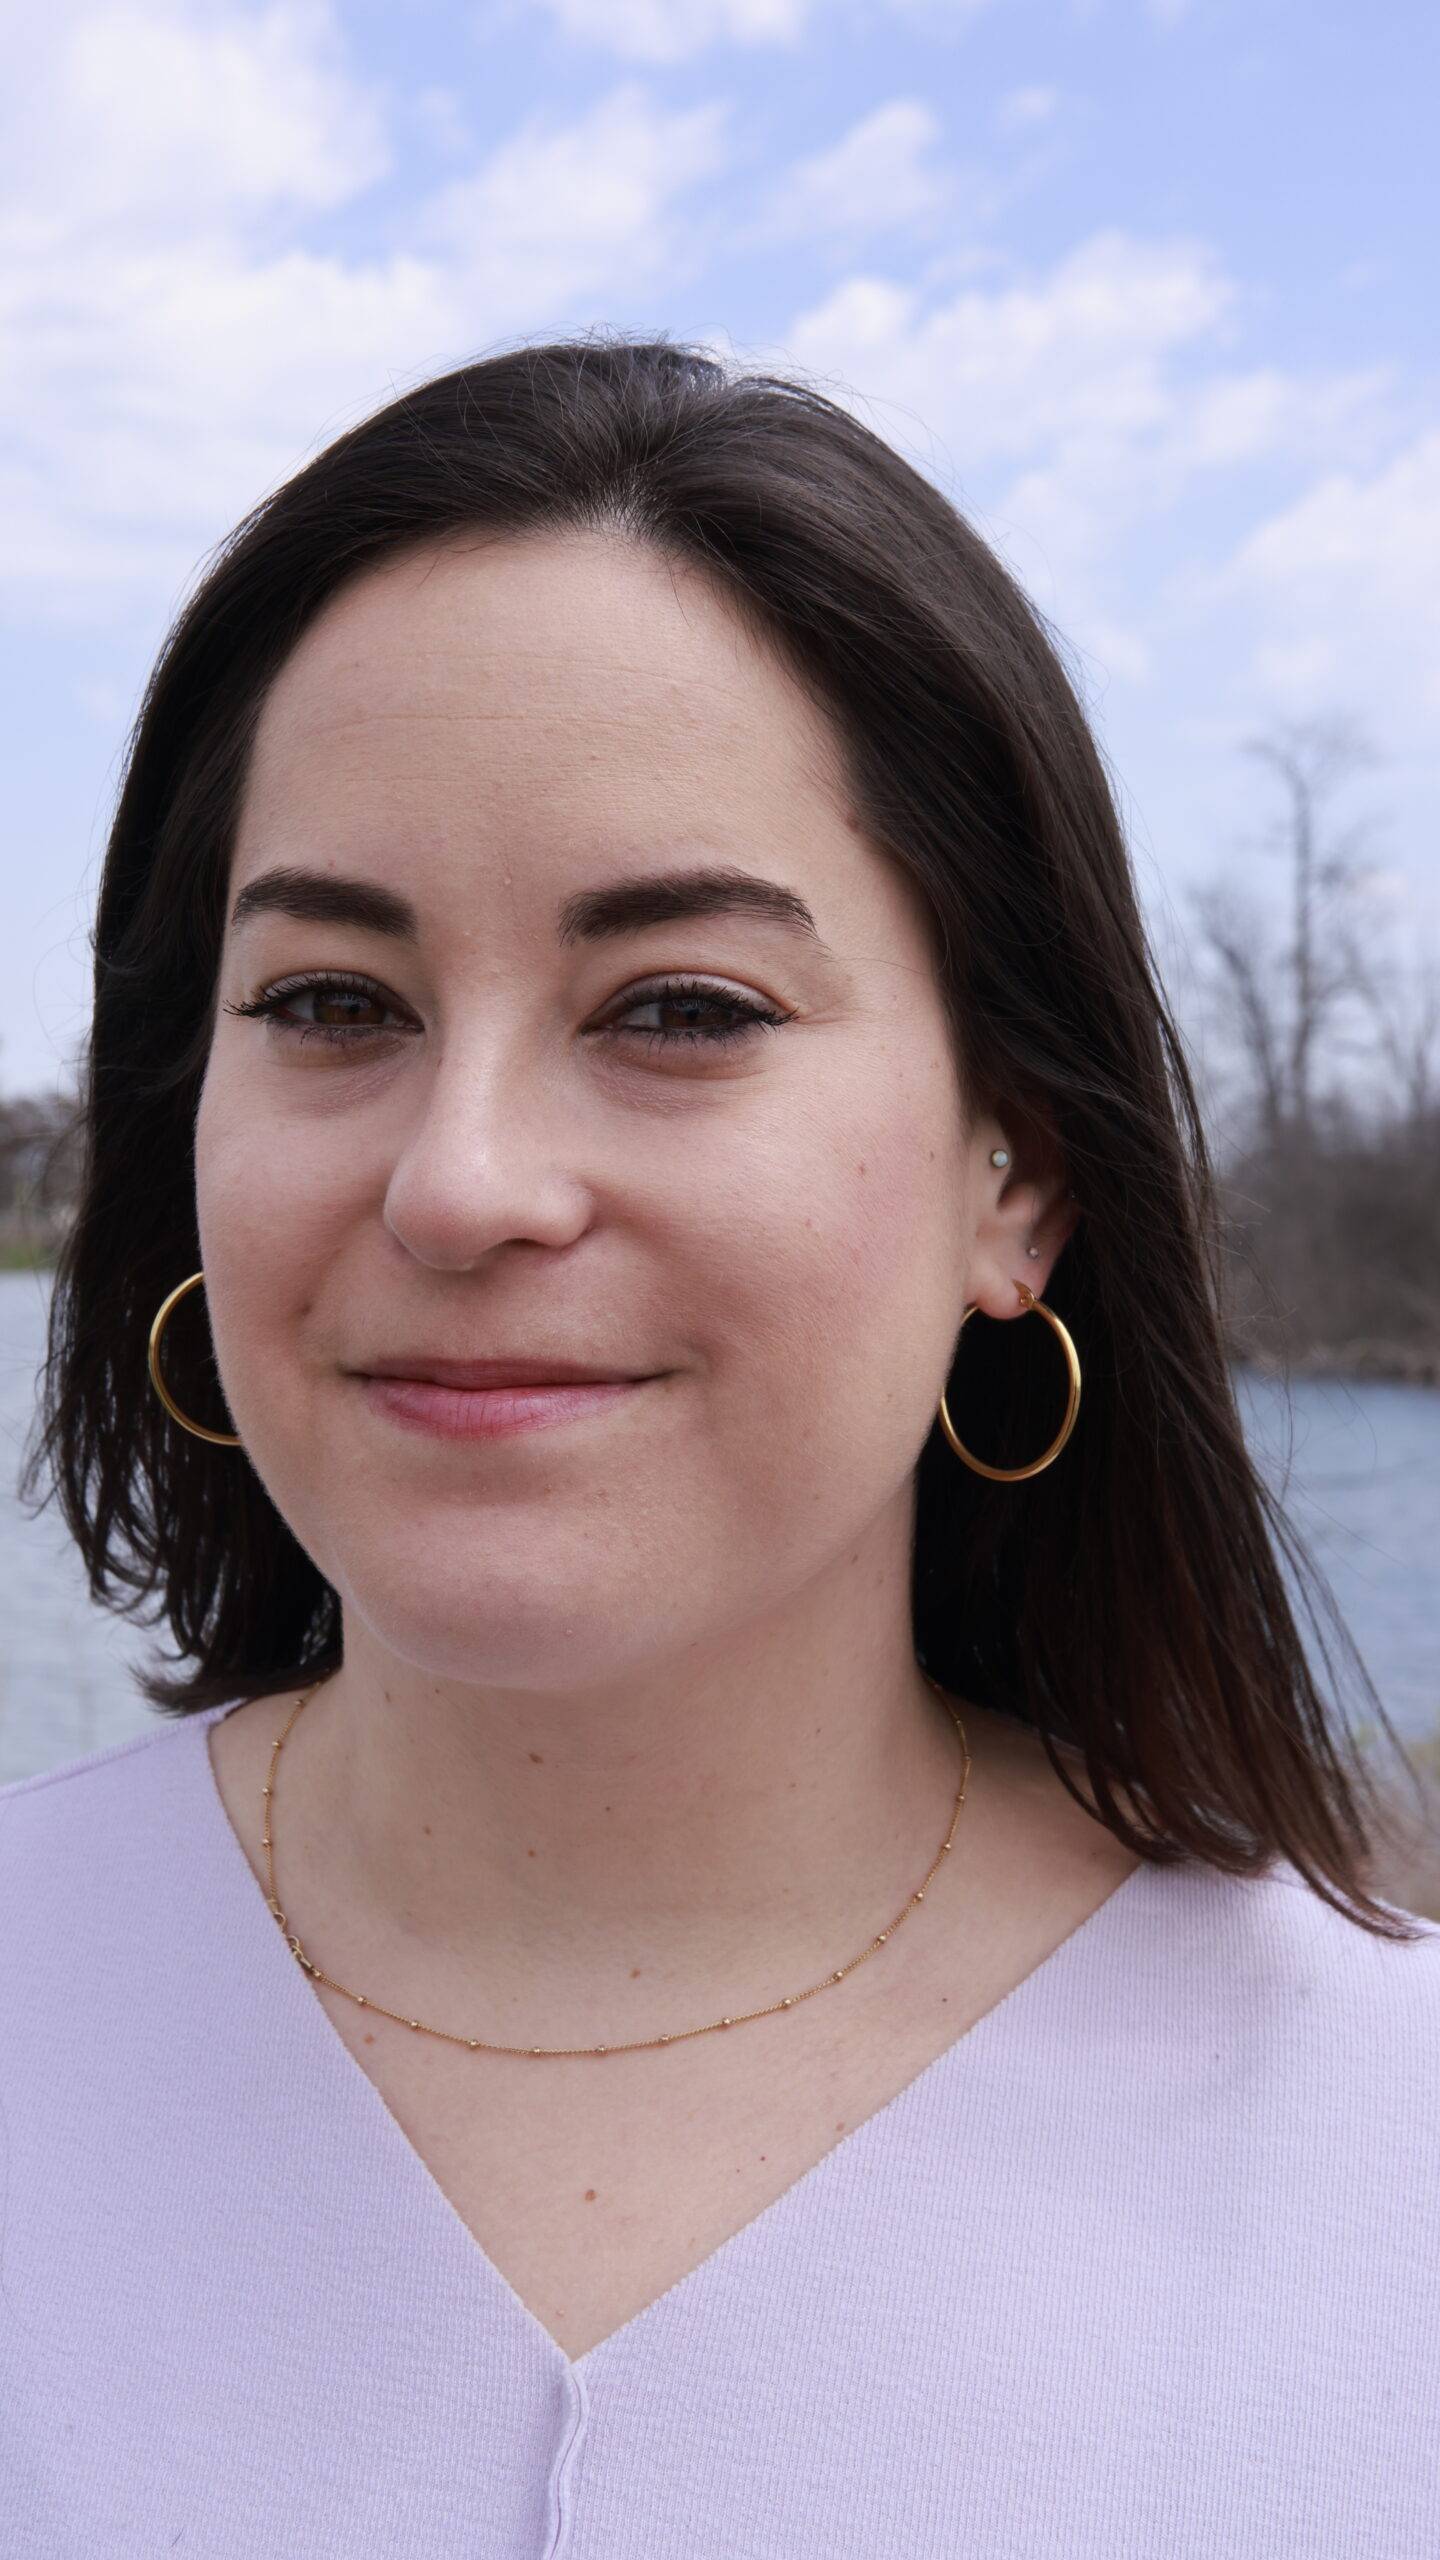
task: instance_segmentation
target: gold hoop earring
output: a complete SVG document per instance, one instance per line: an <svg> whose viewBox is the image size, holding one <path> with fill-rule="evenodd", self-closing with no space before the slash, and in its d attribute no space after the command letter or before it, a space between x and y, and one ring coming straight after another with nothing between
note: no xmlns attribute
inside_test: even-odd
<svg viewBox="0 0 1440 2560"><path fill-rule="evenodd" d="M1016 1284L1025 1312L1035 1312L1044 1317L1059 1339L1068 1367L1068 1391L1066 1411L1059 1433L1048 1449L1033 1463L1014 1469L998 1469L976 1459L962 1444L951 1421L944 1393L940 1397L939 1418L951 1447L969 1468L994 1481L1017 1481L1035 1475L1052 1463L1068 1440L1078 1414L1082 1373L1073 1341L1061 1319L1021 1281ZM976 1309L972 1304L962 1315L960 1331Z"/></svg>
<svg viewBox="0 0 1440 2560"><path fill-rule="evenodd" d="M181 1411L166 1386L159 1367L159 1342L165 1324L174 1308L189 1291L202 1284L205 1276L202 1269L180 1283L163 1301L150 1329L148 1357L149 1374L155 1389L166 1409L186 1430L214 1444L241 1446L240 1435L216 1431L195 1423Z"/></svg>

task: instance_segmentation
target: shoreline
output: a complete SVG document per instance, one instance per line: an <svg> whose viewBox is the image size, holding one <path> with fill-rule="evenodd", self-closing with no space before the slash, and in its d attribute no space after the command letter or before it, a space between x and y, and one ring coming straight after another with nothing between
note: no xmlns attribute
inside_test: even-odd
<svg viewBox="0 0 1440 2560"><path fill-rule="evenodd" d="M1326 1378L1342 1384L1347 1381L1387 1382L1416 1387L1440 1388L1440 1349L1362 1341L1337 1345L1319 1345L1282 1354L1230 1344L1226 1352L1233 1366L1250 1369L1264 1376L1278 1378Z"/></svg>
<svg viewBox="0 0 1440 2560"><path fill-rule="evenodd" d="M1336 1381L1383 1381L1415 1387L1440 1388L1440 1345L1433 1347L1365 1340L1280 1353L1231 1341L1226 1347L1230 1364L1273 1378L1326 1378ZM0 1229L0 1273L53 1268L54 1255Z"/></svg>

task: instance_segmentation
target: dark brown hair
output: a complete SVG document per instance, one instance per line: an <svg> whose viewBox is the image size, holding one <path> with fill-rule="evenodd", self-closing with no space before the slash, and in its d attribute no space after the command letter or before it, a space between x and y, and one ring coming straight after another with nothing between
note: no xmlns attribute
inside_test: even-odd
<svg viewBox="0 0 1440 2560"><path fill-rule="evenodd" d="M1140 918L1117 810L1084 715L1042 618L950 501L853 416L798 378L741 373L687 345L605 332L493 354L411 390L338 439L249 515L219 549L165 642L135 722L97 900L94 1017L82 1068L80 1201L55 1271L40 1421L21 1492L47 1467L99 1602L166 1622L187 1670L142 1677L141 1692L171 1715L315 1681L341 1659L340 1601L281 1518L243 1452L188 1435L166 1414L147 1377L148 1331L162 1298L199 1264L192 1135L211 1034L232 844L248 754L267 689L301 634L352 577L406 547L474 530L610 529L705 571L828 714L867 835L924 893L964 1091L1057 1142L1082 1213L1046 1294L1076 1339L1085 1377L1080 1421L1059 1460L1024 1483L995 1484L962 1466L936 1425L918 1459L912 1614L917 1657L944 1686L1033 1726L1072 1795L1052 1740L1080 1749L1100 1819L1139 1855L1253 1873L1284 1856L1328 1902L1382 1937L1418 1932L1363 1887L1379 1793L1359 1747L1321 1697L1296 1628L1280 1559L1318 1590L1374 1714L1393 1733L1327 1590L1246 1450L1223 1344L1223 1263L1201 1112ZM999 1465L1024 1464L1054 1436L1063 1379L1049 1327L975 1317L947 1391L968 1445ZM184 1411L224 1429L198 1291L166 1328L166 1378Z"/></svg>

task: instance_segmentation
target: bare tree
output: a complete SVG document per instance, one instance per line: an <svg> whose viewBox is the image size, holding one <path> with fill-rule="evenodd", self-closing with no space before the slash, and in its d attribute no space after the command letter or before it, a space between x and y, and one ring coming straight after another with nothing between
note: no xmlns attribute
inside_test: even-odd
<svg viewBox="0 0 1440 2560"><path fill-rule="evenodd" d="M1221 1168L1229 1257L1228 1335L1238 1356L1440 1381L1440 959L1382 947L1382 908L1367 892L1376 868L1364 857L1372 820L1339 817L1335 798L1373 754L1352 722L1333 716L1277 727L1245 745L1282 787L1281 809L1263 842L1283 852L1289 865L1284 905L1265 899L1256 877L1220 876L1192 894L1211 1005L1243 1074L1245 1135Z"/></svg>
<svg viewBox="0 0 1440 2560"><path fill-rule="evenodd" d="M1214 965L1223 1006L1239 1044L1260 1145L1271 1152L1281 1143L1287 1108L1286 1062L1277 992L1281 972L1257 902L1229 878L1208 883L1194 892L1192 901L1201 930L1202 943Z"/></svg>
<svg viewBox="0 0 1440 2560"><path fill-rule="evenodd" d="M1344 999L1362 993L1366 972L1356 897L1376 867L1363 859L1369 823L1362 819L1338 828L1329 815L1335 794L1355 773L1376 761L1374 751L1355 721L1337 712L1282 724L1245 742L1245 751L1267 766L1281 781L1286 805L1268 841L1291 865L1293 938L1286 956L1288 1010L1287 1117L1302 1146L1311 1133L1314 1063L1318 1042Z"/></svg>
<svg viewBox="0 0 1440 2560"><path fill-rule="evenodd" d="M1440 1115L1440 962L1433 953L1423 954L1408 971L1392 963L1384 978L1368 954L1363 966L1360 993L1372 1029L1375 1045L1390 1081L1392 1108L1414 1128L1421 1128Z"/></svg>
<svg viewBox="0 0 1440 2560"><path fill-rule="evenodd" d="M79 1146L74 1097L57 1090L32 1095L0 1096L0 1241L11 1242L28 1230L48 1237L69 1215L78 1179Z"/></svg>
<svg viewBox="0 0 1440 2560"><path fill-rule="evenodd" d="M1206 885L1192 895L1203 945L1248 1072L1259 1142L1269 1150L1286 1141L1303 1151L1311 1142L1316 1061L1325 1035L1334 1036L1347 1004L1364 1003L1376 982L1360 896L1375 867L1363 857L1373 820L1336 823L1332 802L1357 771L1377 760L1358 725L1340 712L1273 725L1271 729L1244 742L1245 752L1264 764L1280 781L1284 799L1276 820L1258 839L1263 848L1282 854L1289 865L1290 941L1281 948L1256 892L1230 877Z"/></svg>

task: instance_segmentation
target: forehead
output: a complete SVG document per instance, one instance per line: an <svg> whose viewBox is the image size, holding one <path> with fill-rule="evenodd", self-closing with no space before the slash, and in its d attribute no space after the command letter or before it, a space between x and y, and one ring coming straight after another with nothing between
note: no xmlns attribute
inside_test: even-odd
<svg viewBox="0 0 1440 2560"><path fill-rule="evenodd" d="M852 802L841 740L831 720L780 656L752 634L728 598L695 568L616 535L453 536L391 558L358 578L310 626L275 679L261 713L242 798L230 877L231 893L279 863L360 876L401 889L418 909L422 932L484 913L488 930L521 908L548 924L602 883L714 864L780 882L806 903L832 953L868 950L924 966L931 925L916 883L868 835Z"/></svg>
<svg viewBox="0 0 1440 2560"><path fill-rule="evenodd" d="M391 793L432 806L458 798L475 812L521 806L534 823L552 808L573 821L580 803L681 802L691 817L723 807L747 824L763 809L793 825L803 813L850 822L839 743L831 723L775 652L753 637L723 594L693 568L619 536L569 532L512 538L456 536L388 560L343 591L303 636L269 690L250 763L247 808L280 807L338 791L347 799Z"/></svg>

